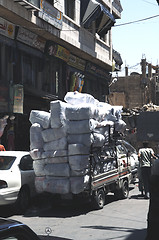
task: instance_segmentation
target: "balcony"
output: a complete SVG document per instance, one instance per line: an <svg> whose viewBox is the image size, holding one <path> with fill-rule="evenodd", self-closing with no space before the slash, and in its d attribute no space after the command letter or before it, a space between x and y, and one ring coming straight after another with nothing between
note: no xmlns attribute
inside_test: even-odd
<svg viewBox="0 0 159 240"><path fill-rule="evenodd" d="M39 11L40 9L39 10L40 6L40 1L38 0L14 0L14 2L18 3L22 6L26 8L27 10L34 11Z"/></svg>

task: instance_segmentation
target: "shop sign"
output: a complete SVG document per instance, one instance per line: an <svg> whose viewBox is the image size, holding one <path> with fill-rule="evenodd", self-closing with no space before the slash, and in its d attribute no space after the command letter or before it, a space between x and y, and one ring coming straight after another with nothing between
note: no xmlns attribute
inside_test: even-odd
<svg viewBox="0 0 159 240"><path fill-rule="evenodd" d="M70 54L68 64L69 65L73 67L82 71L86 70L85 69L86 61L77 57L74 55Z"/></svg>
<svg viewBox="0 0 159 240"><path fill-rule="evenodd" d="M9 38L14 39L15 33L15 25L8 21L2 18L0 18L0 34L1 34Z"/></svg>
<svg viewBox="0 0 159 240"><path fill-rule="evenodd" d="M88 62L86 66L86 72L88 72L93 74L99 77L105 78L109 80L110 77L108 72L103 69L102 69L95 65L89 62Z"/></svg>
<svg viewBox="0 0 159 240"><path fill-rule="evenodd" d="M47 51L48 55L53 56L54 56L63 60L67 62L68 62L70 53L68 50L61 46L52 42L51 44L50 42L47 48Z"/></svg>
<svg viewBox="0 0 159 240"><path fill-rule="evenodd" d="M18 40L32 47L34 47L40 50L40 51L44 52L45 46L46 41L41 37L36 34L33 33L28 30L21 27L19 27L17 36L17 40Z"/></svg>
<svg viewBox="0 0 159 240"><path fill-rule="evenodd" d="M60 11L50 4L45 0L41 0L40 3L40 11L38 13L38 17L42 18L44 20L58 29L60 29L61 31L62 27L63 15L61 11Z"/></svg>
<svg viewBox="0 0 159 240"><path fill-rule="evenodd" d="M23 89L23 85L18 84L13 86L14 93L13 97L14 95L13 100L13 113L22 113L23 115L23 102L24 96Z"/></svg>

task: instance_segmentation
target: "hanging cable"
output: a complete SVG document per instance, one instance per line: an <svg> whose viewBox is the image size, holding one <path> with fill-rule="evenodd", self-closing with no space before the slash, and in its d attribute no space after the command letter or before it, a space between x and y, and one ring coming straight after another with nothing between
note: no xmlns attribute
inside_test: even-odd
<svg viewBox="0 0 159 240"><path fill-rule="evenodd" d="M154 15L156 16L153 16L142 19L130 22L125 23L112 26L113 27L121 26L135 23L148 20L154 18L159 17L159 15Z"/></svg>

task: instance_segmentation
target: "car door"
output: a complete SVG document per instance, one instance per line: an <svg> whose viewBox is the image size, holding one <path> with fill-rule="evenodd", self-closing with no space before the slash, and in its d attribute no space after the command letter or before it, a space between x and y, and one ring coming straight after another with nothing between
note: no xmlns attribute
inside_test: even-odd
<svg viewBox="0 0 159 240"><path fill-rule="evenodd" d="M19 167L21 172L21 184L22 186L26 184L29 185L31 191L32 193L35 189L35 174L33 168L33 160L29 154L24 156L23 156L20 161Z"/></svg>
<svg viewBox="0 0 159 240"><path fill-rule="evenodd" d="M125 171L126 168L127 170L128 164L128 159L127 152L125 148L122 144L118 144L116 147L117 151L117 157L119 169L120 174L121 173Z"/></svg>

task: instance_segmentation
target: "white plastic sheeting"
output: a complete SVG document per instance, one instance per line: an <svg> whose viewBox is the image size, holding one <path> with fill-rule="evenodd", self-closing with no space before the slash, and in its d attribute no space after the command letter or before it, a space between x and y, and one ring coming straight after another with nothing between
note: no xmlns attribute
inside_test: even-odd
<svg viewBox="0 0 159 240"><path fill-rule="evenodd" d="M50 111L49 113L41 111L32 110L30 114L30 121L32 125L30 129L30 153L34 161L33 166L36 174L35 185L38 192L48 192L62 194L72 193L77 194L83 191L89 186L89 178L88 174L90 170L90 152L92 147L100 147L109 141L110 127L113 128L115 124L121 132L125 126L121 119L122 106L112 106L106 103L101 103L89 94L85 94L76 92L68 92L64 98L65 102L60 100L52 101L50 104Z"/></svg>

